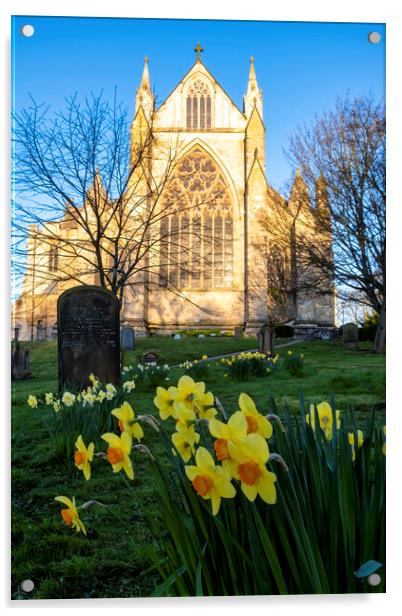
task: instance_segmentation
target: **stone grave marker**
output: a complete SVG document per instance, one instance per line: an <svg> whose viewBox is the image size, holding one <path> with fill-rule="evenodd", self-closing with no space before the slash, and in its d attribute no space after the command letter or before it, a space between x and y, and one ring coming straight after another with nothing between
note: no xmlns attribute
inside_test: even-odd
<svg viewBox="0 0 402 616"><path fill-rule="evenodd" d="M158 363L162 360L158 352L154 349L148 349L141 354L140 359L141 363L144 364L154 363Z"/></svg>
<svg viewBox="0 0 402 616"><path fill-rule="evenodd" d="M323 330L320 332L320 336L321 340L326 341L332 340L331 339L331 334L329 330Z"/></svg>
<svg viewBox="0 0 402 616"><path fill-rule="evenodd" d="M115 294L98 286L82 285L68 290L59 296L57 306L59 385L60 389L67 387L82 389L90 385L89 376L92 372L101 382L117 384L120 377L120 343L119 302Z"/></svg>
<svg viewBox="0 0 402 616"><path fill-rule="evenodd" d="M243 326L235 326L234 329L234 337L238 339L243 338L244 334L244 330Z"/></svg>
<svg viewBox="0 0 402 616"><path fill-rule="evenodd" d="M11 369L12 379L17 380L21 380L29 378L32 376L29 366L29 353L28 349L22 349L18 340L16 340L15 347L11 357Z"/></svg>
<svg viewBox="0 0 402 616"><path fill-rule="evenodd" d="M122 350L133 350L135 347L135 333L133 328L126 326L128 327L123 327L121 331L121 346Z"/></svg>
<svg viewBox="0 0 402 616"><path fill-rule="evenodd" d="M354 350L358 349L359 334L357 325L352 322L348 322L343 327L343 339L344 347L349 349Z"/></svg>
<svg viewBox="0 0 402 616"><path fill-rule="evenodd" d="M258 344L258 349L260 353L269 354L271 351L273 343L273 330L267 323L262 325L257 334Z"/></svg>
<svg viewBox="0 0 402 616"><path fill-rule="evenodd" d="M174 334L173 338L177 340L181 339L181 335L179 333L175 333L177 334Z"/></svg>

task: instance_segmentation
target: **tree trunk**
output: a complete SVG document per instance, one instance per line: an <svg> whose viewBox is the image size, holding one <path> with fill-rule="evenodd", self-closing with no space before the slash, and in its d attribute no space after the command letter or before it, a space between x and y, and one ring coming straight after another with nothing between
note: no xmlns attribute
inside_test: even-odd
<svg viewBox="0 0 402 616"><path fill-rule="evenodd" d="M380 311L380 319L377 328L375 336L374 343L372 351L376 353L385 353L386 325L386 313L385 300Z"/></svg>

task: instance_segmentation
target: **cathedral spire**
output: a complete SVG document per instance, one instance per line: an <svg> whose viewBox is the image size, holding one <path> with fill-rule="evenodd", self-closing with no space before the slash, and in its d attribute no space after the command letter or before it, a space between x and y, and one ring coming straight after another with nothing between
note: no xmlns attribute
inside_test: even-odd
<svg viewBox="0 0 402 616"><path fill-rule="evenodd" d="M263 90L259 89L255 71L254 62L254 58L252 55L250 58L250 65L248 82L247 87L247 91L244 97L244 112L247 118L250 116L255 106L256 107L262 119L263 116L262 105L262 91Z"/></svg>
<svg viewBox="0 0 402 616"><path fill-rule="evenodd" d="M147 116L150 114L153 109L154 105L154 97L151 91L151 87L150 83L148 63L148 58L149 57L145 56L144 61L144 66L140 85L136 93L136 114L141 106Z"/></svg>

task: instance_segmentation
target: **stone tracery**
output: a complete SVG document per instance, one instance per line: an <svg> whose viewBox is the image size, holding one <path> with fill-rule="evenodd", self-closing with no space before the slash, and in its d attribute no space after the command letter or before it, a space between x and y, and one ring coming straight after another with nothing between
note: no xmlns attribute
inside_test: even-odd
<svg viewBox="0 0 402 616"><path fill-rule="evenodd" d="M161 284L169 283L177 287L208 288L231 287L233 271L233 208L229 187L215 161L201 147L196 147L178 163L176 172L167 189L164 201L164 207L172 212L161 220L161 237L166 239L162 240L160 270Z"/></svg>

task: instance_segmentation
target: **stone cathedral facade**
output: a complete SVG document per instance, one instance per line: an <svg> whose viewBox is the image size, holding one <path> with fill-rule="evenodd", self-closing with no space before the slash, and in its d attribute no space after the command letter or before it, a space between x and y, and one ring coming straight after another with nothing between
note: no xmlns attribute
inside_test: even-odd
<svg viewBox="0 0 402 616"><path fill-rule="evenodd" d="M241 110L236 105L203 63L198 44L196 61L167 98L156 110L149 75L147 58L136 98L136 108L131 130L132 148L141 134L141 123L152 115L156 141L152 151L152 174L158 177L161 154L174 141L177 152L171 180L161 201L167 203L173 194L183 206L161 220L161 237L173 232L179 240L160 249L160 264L155 263L153 282L137 276L125 293L121 313L121 323L133 326L138 334L156 333L167 334L183 329L213 329L230 332L241 326L246 332L253 333L270 318L293 325L300 330L312 328L330 328L335 326L335 289L322 295L296 284L292 291L281 293L281 306L275 306L278 295L271 290L290 288L290 280L302 280L297 254L298 229L308 230L312 241L323 241L317 229L316 214L326 207L324 179L318 179L315 203L310 204L304 179L297 173L288 201L280 195L266 182L265 133L262 91L259 87L252 58ZM13 321L21 339L52 339L57 331L56 306L58 295L77 281L38 284L30 294L30 279L27 275L21 296L15 304ZM60 256L53 248L44 258L53 273L58 269ZM273 232L279 223L288 228L288 241L279 245ZM67 224L60 226L60 233L72 233ZM81 282L97 284L96 275ZM300 212L294 225L296 209Z"/></svg>

